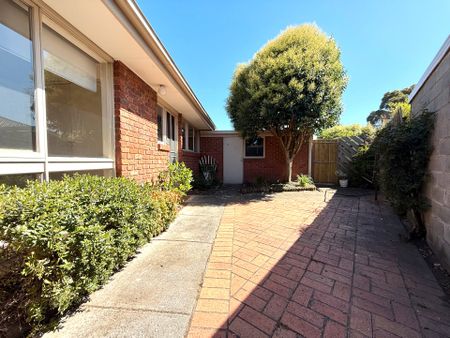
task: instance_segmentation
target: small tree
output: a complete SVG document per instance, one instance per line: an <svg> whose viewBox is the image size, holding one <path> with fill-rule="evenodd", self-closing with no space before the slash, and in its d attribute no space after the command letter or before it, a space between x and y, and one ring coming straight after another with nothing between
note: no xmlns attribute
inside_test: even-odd
<svg viewBox="0 0 450 338"><path fill-rule="evenodd" d="M292 163L295 156L314 133L332 126L337 122L341 112L341 96L346 86L347 80L343 66L340 60L340 51L334 40L321 31L316 25L307 24L288 28L275 39L270 41L247 63L238 66L234 74L227 103L227 110L236 130L240 131L243 137L256 137L258 132L267 131L280 140L285 152L288 182L292 177Z"/></svg>

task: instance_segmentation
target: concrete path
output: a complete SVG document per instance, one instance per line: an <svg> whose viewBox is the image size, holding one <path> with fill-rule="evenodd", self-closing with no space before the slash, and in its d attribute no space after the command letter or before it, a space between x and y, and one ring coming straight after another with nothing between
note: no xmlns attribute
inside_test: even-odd
<svg viewBox="0 0 450 338"><path fill-rule="evenodd" d="M322 192L287 192L264 197L247 196L226 205L204 276L203 285L190 326L189 337L417 337L450 337L450 307L448 299L437 283L432 273L414 245L403 241L400 236L404 230L399 220L387 206L375 202L372 196L341 196L330 191L326 203ZM169 337L169 333L161 336Z"/></svg>
<svg viewBox="0 0 450 338"><path fill-rule="evenodd" d="M224 207L227 196L192 196L167 231L142 248L141 252L121 271L114 275L111 281L102 289L97 291L90 297L90 301L81 306L79 311L65 319L56 331L46 334L46 337L183 337L186 333L191 315L194 309L202 278Z"/></svg>

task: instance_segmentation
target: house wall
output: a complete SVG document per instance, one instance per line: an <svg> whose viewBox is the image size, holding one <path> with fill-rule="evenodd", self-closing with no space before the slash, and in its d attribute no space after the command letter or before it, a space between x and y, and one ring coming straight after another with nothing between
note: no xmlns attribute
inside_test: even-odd
<svg viewBox="0 0 450 338"><path fill-rule="evenodd" d="M265 155L264 159L244 159L244 182L254 182L259 177L264 179L270 182L283 181L287 180L287 166L284 152L282 145L278 139L272 136L267 136L265 139ZM295 157L293 164L292 177L294 180L296 176L301 173L306 174L308 173L308 147L306 143Z"/></svg>
<svg viewBox="0 0 450 338"><path fill-rule="evenodd" d="M425 221L427 232L427 241L432 248L441 258L447 269L450 269L450 54L448 51L447 54L430 76L416 95L411 102L413 116L420 114L425 109L436 114L436 119L434 132L432 138L432 143L434 149L430 159L429 168L429 177L426 184L425 193L431 204L431 208L425 213Z"/></svg>
<svg viewBox="0 0 450 338"><path fill-rule="evenodd" d="M123 176L133 178L140 182L152 181L156 179L160 171L166 169L169 158L169 152L158 150L157 137L157 114L156 110L157 98L156 92L147 84L120 61L114 61L114 105L116 160L116 172L118 176Z"/></svg>
<svg viewBox="0 0 450 338"><path fill-rule="evenodd" d="M265 158L252 159L244 158L243 163L243 178L244 182L255 182L257 178L262 178L270 182L283 181L287 179L286 161L283 149L279 140L272 136L265 136ZM223 182L223 137L211 137L201 137L201 155L209 155L216 159L218 163L218 168L217 175L219 180ZM293 179L298 174L308 174L308 146L305 144L295 158L293 165Z"/></svg>

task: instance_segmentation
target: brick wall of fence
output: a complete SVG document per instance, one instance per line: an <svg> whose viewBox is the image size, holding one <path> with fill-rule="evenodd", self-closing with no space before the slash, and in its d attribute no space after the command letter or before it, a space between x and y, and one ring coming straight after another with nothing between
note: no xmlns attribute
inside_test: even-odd
<svg viewBox="0 0 450 338"><path fill-rule="evenodd" d="M425 193L431 204L431 208L425 213L425 223L427 231L427 241L433 249L442 259L448 270L450 270L450 52L444 58L426 81L423 86L412 100L412 112L413 116L420 114L425 109L436 114L436 120L434 132L432 137L433 151L430 159L429 168L429 176L426 186Z"/></svg>

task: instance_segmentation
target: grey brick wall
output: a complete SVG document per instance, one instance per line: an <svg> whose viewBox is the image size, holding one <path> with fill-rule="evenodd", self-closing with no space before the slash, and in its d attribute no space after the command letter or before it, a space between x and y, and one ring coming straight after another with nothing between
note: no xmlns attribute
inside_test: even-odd
<svg viewBox="0 0 450 338"><path fill-rule="evenodd" d="M450 51L446 55L411 102L413 116L418 115L425 109L431 112L436 112L437 116L434 133L432 139L434 149L429 164L429 176L426 187L425 192L431 203L431 208L426 212L425 219L427 231L427 239L429 244L445 265L450 271Z"/></svg>

